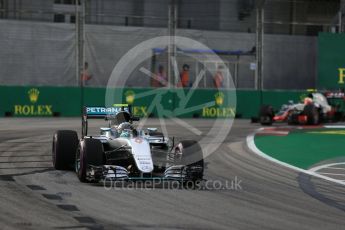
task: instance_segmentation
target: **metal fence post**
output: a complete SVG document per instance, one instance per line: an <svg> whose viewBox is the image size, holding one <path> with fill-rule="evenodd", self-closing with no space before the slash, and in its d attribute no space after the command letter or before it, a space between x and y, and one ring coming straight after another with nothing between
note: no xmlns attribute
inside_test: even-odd
<svg viewBox="0 0 345 230"><path fill-rule="evenodd" d="M80 95L81 115L83 111L84 101L84 83L82 77L81 79L81 75L84 71L84 64L85 60L84 55L84 45L85 33L84 29L85 23L85 0L79 0L81 1L76 1L75 10L75 15L76 21L75 19L76 41L76 45L75 49L76 55L76 75L77 85L79 85L80 89Z"/></svg>
<svg viewBox="0 0 345 230"><path fill-rule="evenodd" d="M264 11L263 7L259 7L256 11L257 16L256 23L256 76L255 87L258 91L259 90L263 89L263 48L264 24Z"/></svg>
<svg viewBox="0 0 345 230"><path fill-rule="evenodd" d="M176 0L170 0L169 7L168 28L169 38L168 55L167 59L168 77L168 81L171 85L176 86L175 78L174 77L174 73L173 62L176 61L176 52L175 39L177 23L177 4Z"/></svg>
<svg viewBox="0 0 345 230"><path fill-rule="evenodd" d="M339 22L338 21L339 25L338 24L339 27L338 32L341 33L343 32L343 19L342 21L343 14L341 9L338 14L339 20L338 18Z"/></svg>

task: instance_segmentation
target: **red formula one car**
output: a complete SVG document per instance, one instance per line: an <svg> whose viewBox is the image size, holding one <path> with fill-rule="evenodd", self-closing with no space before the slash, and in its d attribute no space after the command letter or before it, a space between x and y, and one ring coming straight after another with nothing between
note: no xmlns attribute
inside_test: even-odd
<svg viewBox="0 0 345 230"><path fill-rule="evenodd" d="M274 111L272 106L268 105L264 105L260 108L259 115L259 122L263 125L272 125L273 122L287 122L288 124L313 125L317 125L321 122L328 121L332 121L339 120L340 116L339 108L331 106L328 101L328 97L332 94L311 93L304 99L303 103L294 103L291 101L287 104L282 105L281 109L276 113Z"/></svg>

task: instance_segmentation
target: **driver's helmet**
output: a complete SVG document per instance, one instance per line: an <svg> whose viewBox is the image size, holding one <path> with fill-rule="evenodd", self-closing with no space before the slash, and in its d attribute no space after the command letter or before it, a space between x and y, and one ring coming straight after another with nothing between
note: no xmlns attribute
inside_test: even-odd
<svg viewBox="0 0 345 230"><path fill-rule="evenodd" d="M304 105L312 104L313 103L313 99L309 97L306 97L304 100Z"/></svg>
<svg viewBox="0 0 345 230"><path fill-rule="evenodd" d="M130 137L130 134L133 129L133 125L128 122L125 122L121 123L121 124L117 126L117 130L120 135L120 137Z"/></svg>

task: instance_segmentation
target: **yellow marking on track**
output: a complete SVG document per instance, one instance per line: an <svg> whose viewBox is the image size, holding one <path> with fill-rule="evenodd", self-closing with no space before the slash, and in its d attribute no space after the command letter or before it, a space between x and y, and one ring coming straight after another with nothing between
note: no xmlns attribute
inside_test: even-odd
<svg viewBox="0 0 345 230"><path fill-rule="evenodd" d="M308 132L306 133L315 134L320 134L335 135L345 135L345 130L329 130L327 131L318 131Z"/></svg>

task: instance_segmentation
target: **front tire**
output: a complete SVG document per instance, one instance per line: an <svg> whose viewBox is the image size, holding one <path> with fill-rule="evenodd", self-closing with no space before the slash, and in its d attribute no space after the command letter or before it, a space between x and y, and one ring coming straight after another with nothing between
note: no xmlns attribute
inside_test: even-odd
<svg viewBox="0 0 345 230"><path fill-rule="evenodd" d="M274 113L272 106L268 105L264 105L260 108L259 115L259 123L260 121L261 125L268 126L272 125L273 121Z"/></svg>
<svg viewBox="0 0 345 230"><path fill-rule="evenodd" d="M191 140L185 140L180 142L175 150L175 160L176 158L175 164L179 164L184 165L191 168L193 167L197 167L201 169L199 173L193 174L191 178L188 178L188 181L197 182L202 180L203 179L204 167L204 162L202 150L200 146L197 141ZM184 183L186 182L185 180Z"/></svg>
<svg viewBox="0 0 345 230"><path fill-rule="evenodd" d="M78 136L76 132L71 130L60 130L55 133L53 137L52 152L52 157L53 165L56 170L72 170L73 168L75 158L75 154L78 146Z"/></svg>
<svg viewBox="0 0 345 230"><path fill-rule="evenodd" d="M75 169L78 177L81 182L88 182L87 178L87 174L88 166L90 165L95 166L99 166L103 165L103 146L100 140L97 139L87 138L80 142L76 157Z"/></svg>

